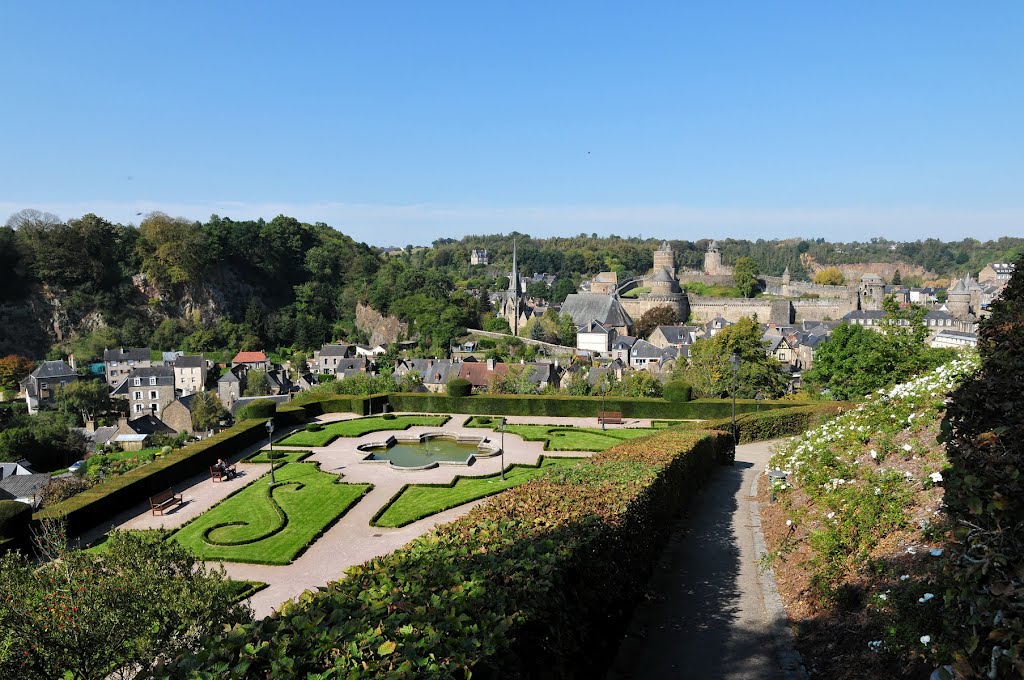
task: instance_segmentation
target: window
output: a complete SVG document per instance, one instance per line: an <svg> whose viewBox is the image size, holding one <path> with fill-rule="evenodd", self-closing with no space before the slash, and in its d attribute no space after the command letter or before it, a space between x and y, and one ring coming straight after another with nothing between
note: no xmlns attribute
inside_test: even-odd
<svg viewBox="0 0 1024 680"><path fill-rule="evenodd" d="M156 385L157 383L157 378L155 377L150 377L149 380L149 385Z"/></svg>
<svg viewBox="0 0 1024 680"><path fill-rule="evenodd" d="M143 408L142 404L141 403L137 403L136 405L135 403L135 412L142 412Z"/></svg>
<svg viewBox="0 0 1024 680"><path fill-rule="evenodd" d="M154 414L159 413L159 405L155 403L153 403L149 406L151 410Z"/></svg>
<svg viewBox="0 0 1024 680"><path fill-rule="evenodd" d="M141 379L137 377L133 379L133 384L136 386L140 386L141 384Z"/></svg>
<svg viewBox="0 0 1024 680"><path fill-rule="evenodd" d="M135 391L134 394L134 400L138 401L142 400L143 396L143 395L142 391Z"/></svg>
<svg viewBox="0 0 1024 680"><path fill-rule="evenodd" d="M41 382L40 385L40 390L46 390L48 386L49 385L45 382Z"/></svg>
<svg viewBox="0 0 1024 680"><path fill-rule="evenodd" d="M155 390L151 390L149 394L149 398L152 399L158 399L159 397L158 392Z"/></svg>

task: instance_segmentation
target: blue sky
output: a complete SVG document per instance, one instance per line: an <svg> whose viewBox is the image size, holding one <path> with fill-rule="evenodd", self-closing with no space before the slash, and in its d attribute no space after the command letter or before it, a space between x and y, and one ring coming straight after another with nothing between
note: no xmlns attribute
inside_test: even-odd
<svg viewBox="0 0 1024 680"><path fill-rule="evenodd" d="M0 4L4 48L0 63L3 103L0 107L0 220L22 207L50 210L66 218L92 211L124 223L151 209L205 220L213 212L239 219L287 213L308 221L323 221L374 245L426 243L438 237L517 230L538 236L597 232L674 238L823 236L832 240L991 237L1024 234L1024 2L930 2L498 3L25 2Z"/></svg>

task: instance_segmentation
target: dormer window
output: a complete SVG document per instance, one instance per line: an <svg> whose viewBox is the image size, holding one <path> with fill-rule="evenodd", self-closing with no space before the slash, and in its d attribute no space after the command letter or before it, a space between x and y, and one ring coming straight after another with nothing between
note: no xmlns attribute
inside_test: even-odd
<svg viewBox="0 0 1024 680"><path fill-rule="evenodd" d="M137 377L133 379L133 385L138 386L142 385L141 384L141 379Z"/></svg>
<svg viewBox="0 0 1024 680"><path fill-rule="evenodd" d="M155 377L150 377L149 380L149 384L152 385L157 385L157 378Z"/></svg>

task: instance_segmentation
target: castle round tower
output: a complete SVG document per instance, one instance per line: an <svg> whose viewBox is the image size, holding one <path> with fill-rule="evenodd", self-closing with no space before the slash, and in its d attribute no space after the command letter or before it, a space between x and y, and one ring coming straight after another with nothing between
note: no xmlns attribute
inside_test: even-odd
<svg viewBox="0 0 1024 680"><path fill-rule="evenodd" d="M712 240L709 245L704 260L704 265L705 273L712 275L717 275L722 273L721 258L721 252L716 240Z"/></svg>
<svg viewBox="0 0 1024 680"><path fill-rule="evenodd" d="M653 260L653 270L656 274L659 270L664 269L669 272L670 277L674 278L676 273L673 250L666 240L660 246L654 253Z"/></svg>
<svg viewBox="0 0 1024 680"><path fill-rule="evenodd" d="M971 292L963 280L959 280L953 288L948 290L946 306L949 312L954 318L961 319L966 319L971 312Z"/></svg>

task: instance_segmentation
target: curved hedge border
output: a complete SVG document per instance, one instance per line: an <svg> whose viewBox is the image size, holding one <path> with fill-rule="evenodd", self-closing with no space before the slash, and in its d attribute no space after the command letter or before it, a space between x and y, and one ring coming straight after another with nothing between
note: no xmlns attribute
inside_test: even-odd
<svg viewBox="0 0 1024 680"><path fill-rule="evenodd" d="M349 569L346 578L317 593L308 592L270 618L230 630L206 641L200 652L153 671L157 677L197 678L290 676L375 677L587 677L603 674L676 516L732 442L727 433L672 429L622 444L572 466L566 466L502 493L457 521L450 523L390 554Z"/></svg>
<svg viewBox="0 0 1024 680"><path fill-rule="evenodd" d="M288 516L273 497L273 490L287 486L295 486L294 491L300 491L305 485L300 482L288 481L266 486L266 493L267 499L274 509L278 517L278 525L262 535L237 541L219 541L212 538L211 534L218 529L227 527L240 526L247 526L250 522L240 521L224 522L210 526L203 532L202 539L209 544L217 546L234 546L250 544L265 540L284 530L288 524Z"/></svg>
<svg viewBox="0 0 1024 680"><path fill-rule="evenodd" d="M847 402L819 402L813 404L786 409L764 411L737 415L736 422L739 443L744 444L800 434L832 418L852 406ZM716 429L731 432L731 416L697 423L683 423L677 426L685 429Z"/></svg>
<svg viewBox="0 0 1024 680"><path fill-rule="evenodd" d="M372 517L368 523L372 526L381 526L376 523L408 488L412 486L430 488L454 488L457 482L462 479L468 479L479 480L500 477L501 471L491 474L478 476L468 475L457 475L448 483L408 483L403 485ZM447 505L397 525L387 525L388 528L400 528L419 520L460 506L470 502L495 495L514 487L497 489L468 500L463 500ZM541 468L545 459L545 455L539 455L537 464L516 463L507 467L506 472L514 468L528 468L537 469ZM557 458L577 461L586 459L586 457L562 456Z"/></svg>

